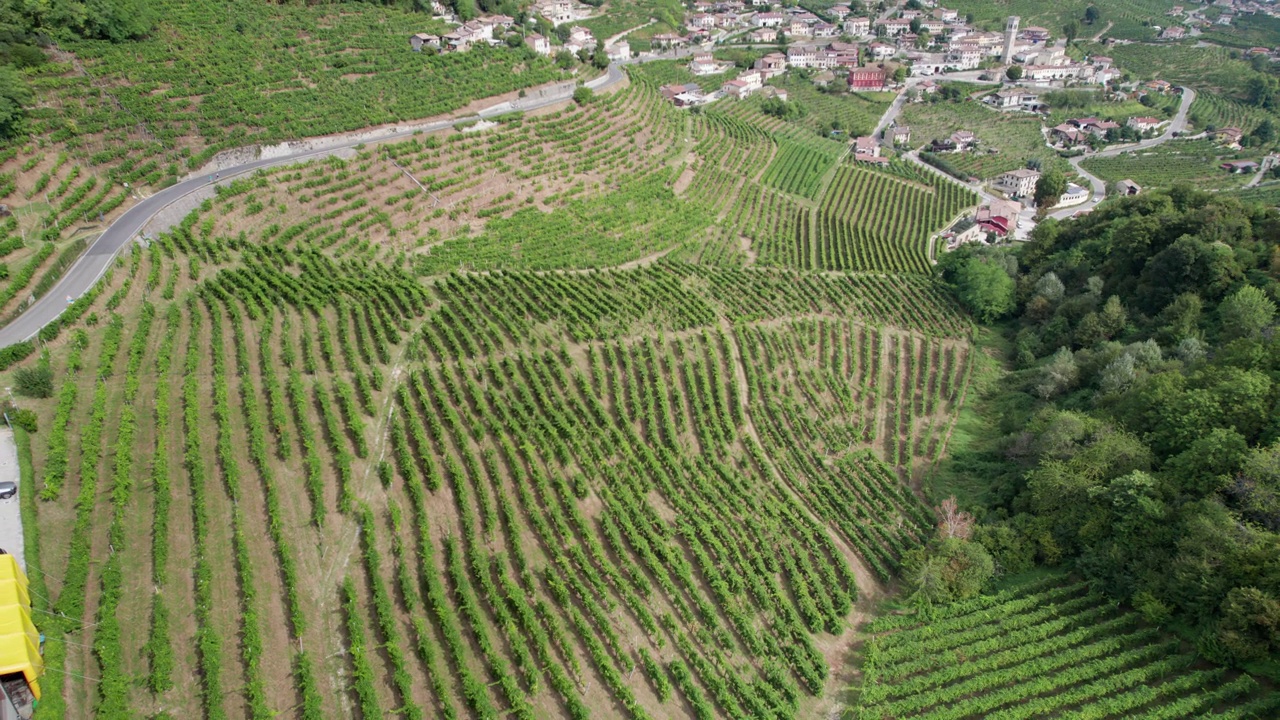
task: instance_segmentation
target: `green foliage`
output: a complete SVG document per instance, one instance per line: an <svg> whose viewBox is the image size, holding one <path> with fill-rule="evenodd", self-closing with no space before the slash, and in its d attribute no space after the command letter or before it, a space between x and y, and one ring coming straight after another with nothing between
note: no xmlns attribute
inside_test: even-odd
<svg viewBox="0 0 1280 720"><path fill-rule="evenodd" d="M31 367L23 367L15 371L13 380L15 392L23 396L33 398L45 398L52 397L54 389L52 368L46 360Z"/></svg>
<svg viewBox="0 0 1280 720"><path fill-rule="evenodd" d="M1053 167L1044 171L1036 184L1034 195L1034 199L1038 208L1047 209L1056 205L1059 197L1066 191L1067 183L1064 174Z"/></svg>
<svg viewBox="0 0 1280 720"><path fill-rule="evenodd" d="M978 253L965 247L955 252L948 253L939 264L939 273L955 288L960 299L967 309L984 322L990 322L1003 317L1015 308L1015 282L1008 272L1003 256L993 253Z"/></svg>
<svg viewBox="0 0 1280 720"><path fill-rule="evenodd" d="M931 604L943 604L975 597L993 576L995 567L991 556L981 543L957 538L947 538L938 541L925 548L911 551L904 559L904 576L909 584L915 600Z"/></svg>

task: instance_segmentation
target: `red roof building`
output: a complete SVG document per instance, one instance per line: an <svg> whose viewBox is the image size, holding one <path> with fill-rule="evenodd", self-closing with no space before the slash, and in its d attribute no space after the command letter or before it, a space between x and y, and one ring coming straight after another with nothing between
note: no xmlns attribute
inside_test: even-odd
<svg viewBox="0 0 1280 720"><path fill-rule="evenodd" d="M850 71L848 77L848 85L850 90L857 91L881 91L885 89L887 82L887 76L884 70L876 68L859 68Z"/></svg>

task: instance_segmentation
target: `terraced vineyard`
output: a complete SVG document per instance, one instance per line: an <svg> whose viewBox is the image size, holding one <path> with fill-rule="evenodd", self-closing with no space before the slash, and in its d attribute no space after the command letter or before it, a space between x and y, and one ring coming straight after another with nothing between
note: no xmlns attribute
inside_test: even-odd
<svg viewBox="0 0 1280 720"><path fill-rule="evenodd" d="M1242 185L1248 180L1248 175L1230 174L1219 165L1238 156L1232 151L1218 146L1210 140L1187 140L1170 142L1141 153L1125 153L1117 156L1084 160L1082 167L1108 182L1131 179L1143 186L1166 187L1175 182L1186 182L1204 189L1225 189ZM1257 154L1248 159L1258 160Z"/></svg>
<svg viewBox="0 0 1280 720"><path fill-rule="evenodd" d="M813 148L783 140L780 145L778 154L766 170L763 177L763 184L804 198L813 199L818 192L821 179L842 153L835 151L823 152Z"/></svg>
<svg viewBox="0 0 1280 720"><path fill-rule="evenodd" d="M1218 128L1235 127L1249 135L1264 120L1270 119L1275 123L1276 117L1267 111L1221 95L1212 93L1198 93L1192 104L1189 115L1193 122L1203 130L1211 126Z"/></svg>
<svg viewBox="0 0 1280 720"><path fill-rule="evenodd" d="M955 218L962 208L976 204L976 195L958 185L937 177L930 178L930 184L905 180L887 172L866 169L852 164L846 164L838 169L815 214L812 237L806 235L791 243L776 242L762 246L762 262L810 269L899 271L927 273L930 264L928 243L932 234Z"/></svg>
<svg viewBox="0 0 1280 720"><path fill-rule="evenodd" d="M885 718L982 718L1009 720L1048 717L1077 718L1226 718L1273 717L1280 709L1280 693L1264 691L1253 678L1198 664L1195 653L1142 622L1136 613L1125 611L1064 575L1047 575L1021 579L999 593L940 608L925 623L913 615L886 616L869 623L868 630L876 635L864 648L864 680L855 717L865 720Z"/></svg>

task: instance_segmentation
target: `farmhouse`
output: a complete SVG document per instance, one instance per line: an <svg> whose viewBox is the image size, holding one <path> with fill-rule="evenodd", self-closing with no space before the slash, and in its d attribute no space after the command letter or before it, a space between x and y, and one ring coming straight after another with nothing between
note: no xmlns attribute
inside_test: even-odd
<svg viewBox="0 0 1280 720"><path fill-rule="evenodd" d="M934 9L932 14L934 18L944 22L951 23L957 22L959 18L958 11L941 7Z"/></svg>
<svg viewBox="0 0 1280 720"><path fill-rule="evenodd" d="M1027 169L1020 169L1003 173L997 177L994 183L996 187L1005 191L1012 197L1025 197L1033 194L1040 175L1038 171Z"/></svg>
<svg viewBox="0 0 1280 720"><path fill-rule="evenodd" d="M948 251L953 250L962 245L977 242L985 243L985 237L988 231L972 217L967 217L958 221L949 229L940 235L947 240L946 247Z"/></svg>
<svg viewBox="0 0 1280 720"><path fill-rule="evenodd" d="M1090 135L1069 123L1063 123L1052 128L1049 133L1052 140L1066 146L1073 146L1086 142Z"/></svg>
<svg viewBox="0 0 1280 720"><path fill-rule="evenodd" d="M881 61L889 59L893 57L897 54L898 50L895 46L880 42L873 42L869 47L869 52L873 60L877 61Z"/></svg>
<svg viewBox="0 0 1280 720"><path fill-rule="evenodd" d="M1241 129L1236 127L1225 127L1217 130L1212 134L1215 140L1229 147L1239 148L1243 133Z"/></svg>
<svg viewBox="0 0 1280 720"><path fill-rule="evenodd" d="M1012 109L1029 109L1037 103L1038 97L1035 93L1017 89L999 91L984 98L984 102L988 103L1001 110Z"/></svg>
<svg viewBox="0 0 1280 720"><path fill-rule="evenodd" d="M1179 40L1185 37L1186 31L1182 26L1172 26L1167 28L1166 28L1159 34L1158 38L1164 40Z"/></svg>
<svg viewBox="0 0 1280 720"><path fill-rule="evenodd" d="M678 108L704 104L709 101L699 85L692 83L681 85L668 85L660 87L660 94Z"/></svg>
<svg viewBox="0 0 1280 720"><path fill-rule="evenodd" d="M1129 179L1125 179L1118 182L1116 185L1117 194L1128 196L1133 195L1138 195L1142 189L1138 184Z"/></svg>
<svg viewBox="0 0 1280 720"><path fill-rule="evenodd" d="M905 145L910 143L911 133L910 126L896 126L889 131L891 141L895 145Z"/></svg>
<svg viewBox="0 0 1280 720"><path fill-rule="evenodd" d="M436 49L441 49L441 39L439 36L422 33L418 33L410 37L411 49L415 52L420 52L423 47L430 47Z"/></svg>
<svg viewBox="0 0 1280 720"><path fill-rule="evenodd" d="M1127 120L1126 125L1140 132L1144 132L1155 129L1162 124L1161 120L1151 117L1132 117Z"/></svg>
<svg viewBox="0 0 1280 720"><path fill-rule="evenodd" d="M887 84L887 76L884 70L876 68L860 68L849 71L848 84L850 91L883 91Z"/></svg>
<svg viewBox="0 0 1280 720"><path fill-rule="evenodd" d="M776 39L777 31L766 28L758 28L747 33L747 41L754 43L767 43L772 42Z"/></svg>
<svg viewBox="0 0 1280 720"><path fill-rule="evenodd" d="M971 131L960 130L953 133L949 138L955 145L958 150L964 150L976 146L977 142L977 138Z"/></svg>
<svg viewBox="0 0 1280 720"><path fill-rule="evenodd" d="M878 157L880 154L880 146L876 139L870 136L859 136L853 141L855 158L860 159L864 156L873 157Z"/></svg>
<svg viewBox="0 0 1280 720"><path fill-rule="evenodd" d="M707 52L702 52L693 54L693 58L689 66L689 70L693 75L698 76L717 74L724 71L725 65L715 60L711 53Z"/></svg>
<svg viewBox="0 0 1280 720"><path fill-rule="evenodd" d="M774 52L757 59L753 66L756 70L761 72L767 77L773 77L784 73L787 67L787 56L780 53Z"/></svg>
<svg viewBox="0 0 1280 720"><path fill-rule="evenodd" d="M552 51L551 45L549 39L537 33L531 33L526 36L524 41L526 45L536 53L543 55L550 55Z"/></svg>
<svg viewBox="0 0 1280 720"><path fill-rule="evenodd" d="M975 217L977 223L987 231L1002 236L1007 235L1009 231L1015 227L1018 216L1022 209L1022 205L1018 202L1007 200L997 200L978 208Z"/></svg>
<svg viewBox="0 0 1280 720"><path fill-rule="evenodd" d="M1234 174L1249 172L1249 173L1256 172L1259 166L1257 162L1251 161L1232 161L1222 164L1220 167Z"/></svg>
<svg viewBox="0 0 1280 720"><path fill-rule="evenodd" d="M631 50L629 44L626 40L621 40L605 48L606 55L611 61L618 62L624 61L631 58Z"/></svg>

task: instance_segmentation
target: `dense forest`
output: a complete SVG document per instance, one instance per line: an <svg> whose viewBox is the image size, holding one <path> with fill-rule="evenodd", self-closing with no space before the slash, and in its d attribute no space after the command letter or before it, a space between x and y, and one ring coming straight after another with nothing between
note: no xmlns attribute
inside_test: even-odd
<svg viewBox="0 0 1280 720"><path fill-rule="evenodd" d="M1043 222L1020 253L1000 248L968 248L946 255L938 269L974 313L997 326L1012 370L995 380L976 406L986 432L951 460L937 480L940 486L991 478L970 502L979 522L965 551L975 571L1016 572L1037 564L1068 565L1155 623L1182 629L1209 659L1239 665L1276 657L1280 643L1280 338L1274 331L1280 288L1280 214L1275 210L1178 187L1105 205L1082 219L1067 223ZM929 586L928 563L917 563L916 582Z"/></svg>

